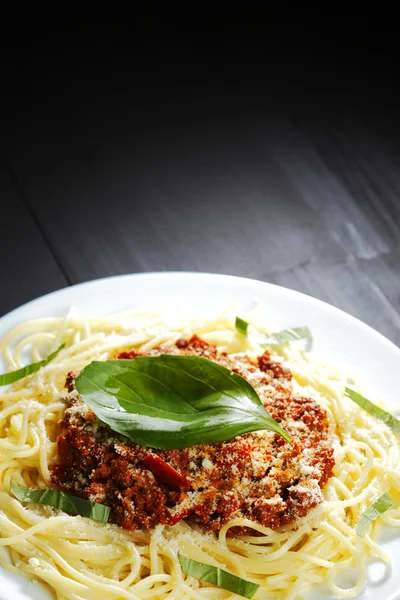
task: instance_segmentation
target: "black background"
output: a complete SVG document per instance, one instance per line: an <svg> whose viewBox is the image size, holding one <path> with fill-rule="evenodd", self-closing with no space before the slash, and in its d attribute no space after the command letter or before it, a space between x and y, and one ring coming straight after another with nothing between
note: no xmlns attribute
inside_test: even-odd
<svg viewBox="0 0 400 600"><path fill-rule="evenodd" d="M120 273L169 270L205 271L240 275L272 282L319 297L363 319L394 341L400 344L400 216L398 35L394 16L387 13L381 23L375 14L349 20L348 15L315 14L301 20L279 19L259 14L206 15L193 6L177 20L170 15L91 14L82 10L57 14L25 12L23 24L19 15L2 19L0 183L2 218L0 241L0 314L44 293L82 281Z"/></svg>

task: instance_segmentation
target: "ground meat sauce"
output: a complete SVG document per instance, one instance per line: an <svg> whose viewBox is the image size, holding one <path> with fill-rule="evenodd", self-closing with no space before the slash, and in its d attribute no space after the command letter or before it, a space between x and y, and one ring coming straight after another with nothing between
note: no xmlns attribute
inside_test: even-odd
<svg viewBox="0 0 400 600"><path fill-rule="evenodd" d="M161 353L198 355L214 361L245 377L257 391L268 412L291 435L293 444L286 443L280 436L269 431L249 433L221 443L199 445L180 450L160 451L136 445L101 423L79 397L74 387L75 374L69 373L67 380L67 407L61 424L63 432L58 439L58 464L52 468L52 483L65 491L112 507L111 520L129 530L151 528L158 524L175 524L185 517L196 522L204 529L217 531L227 522L240 516L272 528L291 523L304 516L322 501L321 489L331 475L334 464L333 451L328 442L328 427L325 410L310 398L295 396L292 392L290 371L266 352L254 361L244 355L229 355L217 352L215 347L194 336L189 340L178 340L175 345L159 347L144 353L133 351L119 353L116 358L133 359L141 355L157 355Z"/></svg>

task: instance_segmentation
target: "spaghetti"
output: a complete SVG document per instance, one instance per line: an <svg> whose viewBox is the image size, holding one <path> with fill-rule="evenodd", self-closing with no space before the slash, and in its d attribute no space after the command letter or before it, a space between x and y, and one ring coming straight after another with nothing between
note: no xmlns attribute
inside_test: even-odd
<svg viewBox="0 0 400 600"><path fill-rule="evenodd" d="M114 524L103 524L78 516L71 516L48 506L23 506L10 492L12 484L26 488L52 488L51 472L57 456L57 439L61 432L59 424L65 413L65 380L68 372L78 373L93 360L103 361L123 351L147 352L156 346L190 338L195 334L229 356L244 352L251 360L265 352L255 336L245 336L235 330L233 314L227 313L207 320L187 319L182 322L166 317L139 311L112 318L78 318L70 314L64 319L44 319L19 325L0 341L0 351L9 370L17 370L29 357L37 362L61 344L66 345L54 359L38 371L0 391L0 564L7 570L48 583L58 600L167 598L192 600L234 598L235 594L207 584L182 572L178 554L218 567L260 585L256 598L299 600L312 585L325 584L339 598L353 598L362 591L366 580L366 558L374 557L389 565L390 558L377 543L382 522L394 527L400 524L397 496L400 491L400 449L398 437L387 427L343 396L346 382L342 375L316 363L308 354L293 344L275 345L274 351L293 375L293 394L309 397L326 412L329 429L329 443L334 448L335 468L323 491L323 501L304 517L274 530L246 517L235 518L223 524L218 531L206 531L193 521L183 520L174 525L158 525L151 529L125 530ZM356 525L366 508L388 491L394 506L372 523L362 539L356 532ZM341 577L350 567L358 573L351 586L343 586Z"/></svg>

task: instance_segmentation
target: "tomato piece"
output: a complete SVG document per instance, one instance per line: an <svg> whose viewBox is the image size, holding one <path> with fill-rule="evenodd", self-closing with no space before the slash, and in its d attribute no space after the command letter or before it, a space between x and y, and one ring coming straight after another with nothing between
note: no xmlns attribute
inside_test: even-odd
<svg viewBox="0 0 400 600"><path fill-rule="evenodd" d="M73 447L69 441L64 435L60 435L57 442L58 448L58 452L60 460L63 466L68 467L72 467L73 463Z"/></svg>
<svg viewBox="0 0 400 600"><path fill-rule="evenodd" d="M187 480L182 475L166 462L157 455L153 454L150 454L142 460L142 464L154 473L158 478L161 481L173 489L177 491L190 487Z"/></svg>

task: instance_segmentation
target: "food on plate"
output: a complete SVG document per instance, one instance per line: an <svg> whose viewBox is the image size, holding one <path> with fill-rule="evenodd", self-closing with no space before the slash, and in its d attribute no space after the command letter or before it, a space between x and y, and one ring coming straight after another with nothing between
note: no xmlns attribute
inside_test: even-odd
<svg viewBox="0 0 400 600"><path fill-rule="evenodd" d="M303 347L311 342L311 332L305 327L266 332L260 310L244 319L229 312L215 316L180 318L137 311L114 317L46 319L21 324L3 338L0 348L9 372L0 377L0 564L6 569L47 583L60 600L68 598L236 598L303 598L311 587L324 583L336 597L355 597L365 586L367 557L377 557L388 564L389 558L376 541L383 523L397 526L400 454L398 419L353 388L342 371L322 365ZM358 573L351 587L342 587L341 578L350 567Z"/></svg>

